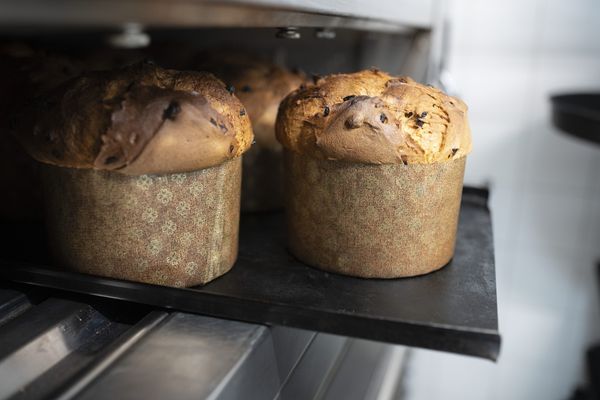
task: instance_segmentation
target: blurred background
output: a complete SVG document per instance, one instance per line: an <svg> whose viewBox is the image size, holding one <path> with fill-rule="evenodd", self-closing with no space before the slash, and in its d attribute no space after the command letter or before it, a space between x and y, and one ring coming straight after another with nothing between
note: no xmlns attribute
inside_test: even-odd
<svg viewBox="0 0 600 400"><path fill-rule="evenodd" d="M600 91L600 2L595 0L542 0L487 2L452 0L448 4L448 58L446 82L469 106L474 151L468 159L465 184L490 186L495 247L499 318L502 346L497 364L472 358L424 350L413 350L408 364L405 389L408 399L568 399L578 385L586 382L585 353L588 346L600 340L600 304L596 266L600 258L600 146L562 134L552 125L550 95L563 93Z"/></svg>

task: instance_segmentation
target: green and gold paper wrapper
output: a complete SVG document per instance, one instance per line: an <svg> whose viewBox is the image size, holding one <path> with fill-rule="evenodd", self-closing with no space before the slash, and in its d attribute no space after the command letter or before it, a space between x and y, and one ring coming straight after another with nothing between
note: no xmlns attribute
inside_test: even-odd
<svg viewBox="0 0 600 400"><path fill-rule="evenodd" d="M316 159L286 151L285 160L287 239L289 250L302 261L331 272L366 278L394 278L420 275L439 269L448 263L453 256L461 198L465 158L442 163L406 165L402 164L370 165Z"/></svg>
<svg viewBox="0 0 600 400"><path fill-rule="evenodd" d="M222 275L231 269L237 257L241 175L241 156L219 165L192 172L174 174L129 176L108 171L66 168L42 165L45 209L50 249L58 265L79 272L108 277L176 287L187 287L206 283Z"/></svg>

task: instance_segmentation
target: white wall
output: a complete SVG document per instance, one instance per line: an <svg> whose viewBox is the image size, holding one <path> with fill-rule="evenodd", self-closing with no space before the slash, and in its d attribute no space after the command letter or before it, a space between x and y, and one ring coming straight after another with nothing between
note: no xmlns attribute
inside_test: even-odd
<svg viewBox="0 0 600 400"><path fill-rule="evenodd" d="M475 148L468 160L466 184L490 185L495 238L500 327L503 342L498 363L424 350L415 350L408 371L406 392L410 400L437 399L566 399L584 378L583 351L591 341L600 340L600 309L594 265L600 258L600 147L563 135L551 126L549 95L556 92L600 89L600 0L512 0L496 1L454 0L449 3L449 17L452 22L449 70L456 88L469 106Z"/></svg>

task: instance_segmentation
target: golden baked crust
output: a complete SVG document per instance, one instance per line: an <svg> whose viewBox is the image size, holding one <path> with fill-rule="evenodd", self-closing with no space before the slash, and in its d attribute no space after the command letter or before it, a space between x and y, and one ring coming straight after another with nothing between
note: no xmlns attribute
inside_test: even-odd
<svg viewBox="0 0 600 400"><path fill-rule="evenodd" d="M222 82L209 73L166 70L149 63L140 63L119 70L91 72L68 81L38 100L17 119L16 135L31 156L39 161L64 167L109 170L132 175L184 172L213 166L240 155L250 147L253 137L250 122L240 101L228 91Z"/></svg>
<svg viewBox="0 0 600 400"><path fill-rule="evenodd" d="M307 83L305 75L299 72L294 72L254 56L236 52L220 52L203 54L203 60L198 64L200 69L211 72L228 84L235 88L235 94L245 106L251 120L256 143L260 147L272 149L281 149L280 143L276 140L274 127L279 105L283 98L301 85Z"/></svg>
<svg viewBox="0 0 600 400"><path fill-rule="evenodd" d="M288 95L281 104L276 122L276 136L284 147L294 152L322 159L339 160L370 164L417 163L424 164L457 159L469 153L472 146L470 132L466 114L467 108L462 101L447 95L435 88L420 84L407 77L394 77L375 69L355 73L330 75L317 80L314 85L299 89Z"/></svg>

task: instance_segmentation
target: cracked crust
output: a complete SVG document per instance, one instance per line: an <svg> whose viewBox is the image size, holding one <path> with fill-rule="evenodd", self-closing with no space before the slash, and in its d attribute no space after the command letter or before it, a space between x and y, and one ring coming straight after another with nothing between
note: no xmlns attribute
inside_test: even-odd
<svg viewBox="0 0 600 400"><path fill-rule="evenodd" d="M370 164L424 164L454 160L463 157L469 153L472 147L470 131L466 114L468 108L461 100L447 95L436 88L420 84L407 77L394 77L375 69L355 73L330 75L317 80L314 85L299 89L288 95L281 104L277 118L276 129L277 138L285 148L294 152L321 159L338 160Z"/></svg>
<svg viewBox="0 0 600 400"><path fill-rule="evenodd" d="M215 77L210 73L166 70L149 63L141 63L114 71L91 72L68 81L37 101L17 118L16 136L32 157L41 162L64 167L109 170L129 175L153 174L183 172L206 168L239 156L249 148L254 138L248 115L241 115L242 103Z"/></svg>

